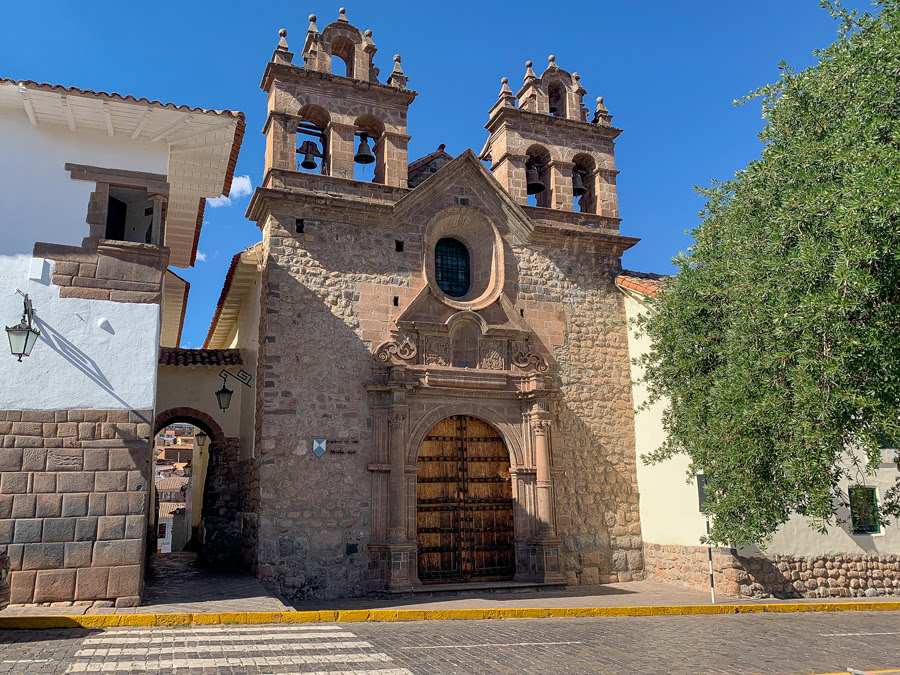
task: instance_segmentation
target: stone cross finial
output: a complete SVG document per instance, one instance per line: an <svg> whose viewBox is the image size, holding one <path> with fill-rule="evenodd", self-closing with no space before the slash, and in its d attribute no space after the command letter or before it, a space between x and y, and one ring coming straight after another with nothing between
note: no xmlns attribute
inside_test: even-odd
<svg viewBox="0 0 900 675"><path fill-rule="evenodd" d="M308 33L312 33L317 34L319 33L316 23L317 18L315 14L310 14L308 18L310 25L308 29Z"/></svg>
<svg viewBox="0 0 900 675"><path fill-rule="evenodd" d="M349 22L346 16L346 10L344 7L340 7L342 8L339 8L339 14L338 21L343 22Z"/></svg>

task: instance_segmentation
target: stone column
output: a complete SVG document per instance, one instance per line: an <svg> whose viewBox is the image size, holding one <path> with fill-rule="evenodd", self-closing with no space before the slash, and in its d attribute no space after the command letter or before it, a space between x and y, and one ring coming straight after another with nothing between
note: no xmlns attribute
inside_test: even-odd
<svg viewBox="0 0 900 675"><path fill-rule="evenodd" d="M297 117L285 113L272 111L264 129L266 137L265 169L273 168L292 171L296 170L296 133Z"/></svg>
<svg viewBox="0 0 900 675"><path fill-rule="evenodd" d="M328 143L328 160L329 172L331 176L349 179L354 179L354 158L355 149L354 145L356 129L353 125L331 122L325 131Z"/></svg>
<svg viewBox="0 0 900 675"><path fill-rule="evenodd" d="M550 208L567 211L573 211L572 178L572 171L575 165L570 162L556 160L551 162L548 166L548 172L550 180L550 188L552 200Z"/></svg>
<svg viewBox="0 0 900 675"><path fill-rule="evenodd" d="M405 454L405 431L406 413L396 411L391 413L389 417L390 431L390 469L389 488L390 494L389 543L403 543L407 542L406 531L406 501Z"/></svg>
<svg viewBox="0 0 900 675"><path fill-rule="evenodd" d="M550 420L537 418L531 423L534 431L536 474L536 493L538 524L537 538L547 538L554 536L552 520L552 490L550 474L550 459L549 442Z"/></svg>
<svg viewBox="0 0 900 675"><path fill-rule="evenodd" d="M163 211L168 198L164 195L158 194L150 194L148 199L152 202L153 214L152 213L150 244L161 246L165 246L165 222L163 218Z"/></svg>

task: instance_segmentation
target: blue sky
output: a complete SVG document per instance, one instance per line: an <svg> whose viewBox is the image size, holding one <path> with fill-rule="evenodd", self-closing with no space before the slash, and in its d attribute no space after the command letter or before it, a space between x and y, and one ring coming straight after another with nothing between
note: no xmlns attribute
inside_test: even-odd
<svg viewBox="0 0 900 675"><path fill-rule="evenodd" d="M528 1L428 3L396 0L389 3L344 3L350 23L372 31L383 77L390 72L393 54L400 53L410 87L420 92L409 113L410 160L432 151L443 142L454 156L470 146L477 152L485 142L487 114L506 75L515 92L530 58L540 75L551 52L562 69L580 72L588 107L602 94L617 126L624 129L616 148L622 233L643 240L623 257L624 267L644 271L671 272L670 258L691 244L684 232L696 226L702 203L691 187L728 177L759 155L760 108L756 103L734 108L731 101L778 77L779 60L800 68L813 64L812 50L833 43L837 25L815 0L663 1L535 2ZM298 62L310 12L317 14L320 29L338 17L339 2L175 2L163 0L150 4L114 2L8 3L0 30L0 76L116 92L194 106L244 111L248 125L236 173L255 188L262 175L265 98L258 84L283 26ZM257 227L243 218L249 195L233 196L230 204L207 209L196 268L176 271L192 283L182 345L196 348L202 344L232 255L261 239ZM851 0L847 6L868 9L868 4Z"/></svg>

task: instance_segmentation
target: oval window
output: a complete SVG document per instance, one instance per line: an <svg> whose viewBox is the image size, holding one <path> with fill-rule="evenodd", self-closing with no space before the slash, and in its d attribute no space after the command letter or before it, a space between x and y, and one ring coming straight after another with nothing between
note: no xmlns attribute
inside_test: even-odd
<svg viewBox="0 0 900 675"><path fill-rule="evenodd" d="M470 273L469 252L465 245L455 239L449 238L442 238L437 243L435 249L435 279L439 288L450 297L458 298L466 295L470 287Z"/></svg>

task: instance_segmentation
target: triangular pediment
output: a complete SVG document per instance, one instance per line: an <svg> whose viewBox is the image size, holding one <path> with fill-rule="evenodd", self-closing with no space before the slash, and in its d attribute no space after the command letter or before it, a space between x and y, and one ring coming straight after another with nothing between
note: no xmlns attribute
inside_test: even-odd
<svg viewBox="0 0 900 675"><path fill-rule="evenodd" d="M447 305L432 293L430 287L426 285L404 309L395 322L400 330L411 330L416 331L422 328L439 331L448 330L453 318L460 314L460 310ZM534 332L518 312L505 294L501 293L497 300L489 305L477 310L462 310L477 316L482 327L483 334L487 336L501 334L519 339L525 339Z"/></svg>
<svg viewBox="0 0 900 675"><path fill-rule="evenodd" d="M503 187L481 162L470 148L443 167L395 204L394 211L395 217L403 220L426 210L435 211L437 205L449 206L464 187L470 207L485 212L503 234L508 234L513 243L525 243L535 226L520 205L514 201Z"/></svg>

